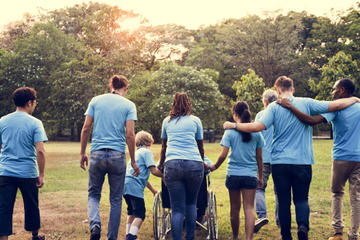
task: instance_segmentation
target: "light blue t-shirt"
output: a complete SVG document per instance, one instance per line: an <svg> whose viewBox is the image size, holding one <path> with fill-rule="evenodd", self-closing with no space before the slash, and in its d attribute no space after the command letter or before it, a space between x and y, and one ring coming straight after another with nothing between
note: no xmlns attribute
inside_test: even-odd
<svg viewBox="0 0 360 240"><path fill-rule="evenodd" d="M220 145L230 148L231 152L228 158L227 176L228 175L257 177L257 169L258 171L256 156L256 149L262 148L264 145L264 139L261 133L251 133L251 140L248 142L242 142L242 134L238 131L233 129L225 130Z"/></svg>
<svg viewBox="0 0 360 240"><path fill-rule="evenodd" d="M134 103L124 97L117 94L108 93L94 97L90 102L86 111L85 115L91 116L94 120L93 130L92 134L91 151L94 151L105 148L112 149L121 152L125 152L126 144L126 120L132 120L136 121L137 119L136 107Z"/></svg>
<svg viewBox="0 0 360 240"><path fill-rule="evenodd" d="M280 105L273 101L265 110L263 115L259 120L268 130L273 124L274 128L274 134L272 148L272 160L271 164L287 164L310 165L314 163L312 143L312 127L303 123L289 110L280 106ZM291 97L289 99L292 105L293 105L301 111L309 115L313 115L328 112L329 101L319 101L309 98Z"/></svg>
<svg viewBox="0 0 360 240"><path fill-rule="evenodd" d="M332 123L333 129L334 142L332 154L333 159L338 160L352 161L356 162L360 162L360 103L356 103L344 109L334 112L327 113L322 115L327 121Z"/></svg>
<svg viewBox="0 0 360 240"><path fill-rule="evenodd" d="M269 127L269 128L262 131L261 132L265 140L265 144L262 150L263 162L264 163L272 164L271 163L271 153L272 149L273 133L273 126ZM259 120L262 116L264 114L264 110L261 110L257 115L256 114L255 121L259 121Z"/></svg>
<svg viewBox="0 0 360 240"><path fill-rule="evenodd" d="M0 144L2 144L0 156L0 176L7 176L23 178L37 178L38 174L36 156L36 143L41 142L45 142L48 140L42 122L34 117L22 111L16 111L5 116L0 119Z"/></svg>
<svg viewBox="0 0 360 240"><path fill-rule="evenodd" d="M132 175L134 171L131 165L131 161L129 161L125 178L124 191L123 195L129 195L134 196L140 198L144 198L144 190L147 184L150 173L149 167L156 166L154 160L153 154L150 149L143 147L139 147L135 153L135 159L141 173L136 177Z"/></svg>
<svg viewBox="0 0 360 240"><path fill-rule="evenodd" d="M173 119L169 121L170 117L169 116L164 119L162 125L162 130L161 139L167 139L166 159L165 162L170 160L179 159L186 160L203 161L200 155L197 144L196 140L203 140L203 129L201 121L198 117L191 115L187 116L182 116L179 118Z"/></svg>

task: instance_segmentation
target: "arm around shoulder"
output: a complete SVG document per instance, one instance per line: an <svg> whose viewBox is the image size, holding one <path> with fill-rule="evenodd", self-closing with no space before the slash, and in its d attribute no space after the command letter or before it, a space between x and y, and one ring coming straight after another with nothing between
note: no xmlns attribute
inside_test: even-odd
<svg viewBox="0 0 360 240"><path fill-rule="evenodd" d="M237 123L225 122L223 126L224 126L224 129L230 129L234 128L237 130L244 132L250 132L248 133L254 132L258 132L263 130L266 129L265 125L261 122L257 121L259 122L245 123Z"/></svg>
<svg viewBox="0 0 360 240"><path fill-rule="evenodd" d="M356 97L350 97L348 98L343 98L332 101L329 104L328 111L330 112L340 110L348 107L353 104L357 102L360 102L360 99Z"/></svg>

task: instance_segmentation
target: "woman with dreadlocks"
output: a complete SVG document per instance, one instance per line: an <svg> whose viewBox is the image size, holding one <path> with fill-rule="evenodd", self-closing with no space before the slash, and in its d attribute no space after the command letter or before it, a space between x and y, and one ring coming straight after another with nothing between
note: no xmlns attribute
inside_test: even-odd
<svg viewBox="0 0 360 240"><path fill-rule="evenodd" d="M186 240L194 239L194 233L196 222L196 204L199 189L203 179L204 169L203 160L204 156L203 145L203 130L201 120L192 114L192 105L190 99L185 93L177 92L174 97L172 106L168 117L163 120L161 137L162 141L162 147L159 168L164 168L165 181L169 192L172 211L171 225L172 237L173 240L181 240L184 218L185 216Z"/></svg>

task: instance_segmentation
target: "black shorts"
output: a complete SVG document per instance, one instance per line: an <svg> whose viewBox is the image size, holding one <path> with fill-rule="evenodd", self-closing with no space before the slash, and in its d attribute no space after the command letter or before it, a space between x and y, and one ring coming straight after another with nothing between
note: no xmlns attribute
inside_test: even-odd
<svg viewBox="0 0 360 240"><path fill-rule="evenodd" d="M234 190L247 189L251 190L252 189L256 189L258 184L257 182L257 178L255 177L247 176L243 176L227 175L226 178L226 184L225 182L226 187L230 190Z"/></svg>
<svg viewBox="0 0 360 240"><path fill-rule="evenodd" d="M127 194L123 196L125 200L127 205L127 214L135 216L136 218L140 218L143 220L145 219L145 215L146 211L144 199L130 195Z"/></svg>
<svg viewBox="0 0 360 240"><path fill-rule="evenodd" d="M13 210L17 192L18 189L20 189L22 196L24 204L25 218L25 230L30 231L37 231L40 227L40 216L38 204L38 189L36 186L37 178L23 178L4 176L0 176L0 236L7 236L12 234L12 220Z"/></svg>

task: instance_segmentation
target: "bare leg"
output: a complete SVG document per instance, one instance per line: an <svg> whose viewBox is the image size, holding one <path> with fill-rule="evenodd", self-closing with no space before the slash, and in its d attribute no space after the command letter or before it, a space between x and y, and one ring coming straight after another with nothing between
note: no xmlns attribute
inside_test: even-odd
<svg viewBox="0 0 360 240"><path fill-rule="evenodd" d="M8 240L8 236L0 236L0 240Z"/></svg>
<svg viewBox="0 0 360 240"><path fill-rule="evenodd" d="M245 226L246 240L251 240L253 237L254 225L255 221L254 204L256 190L252 190L245 189L241 190L243 198L243 206L245 217Z"/></svg>
<svg viewBox="0 0 360 240"><path fill-rule="evenodd" d="M233 240L237 240L238 238L239 230L239 226L240 222L239 215L241 204L241 194L240 190L229 190L230 204L231 211L230 209L231 224L233 236Z"/></svg>

